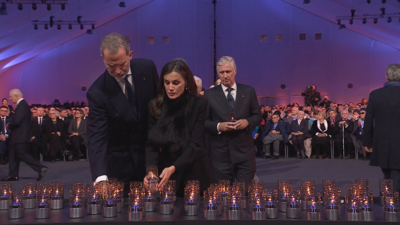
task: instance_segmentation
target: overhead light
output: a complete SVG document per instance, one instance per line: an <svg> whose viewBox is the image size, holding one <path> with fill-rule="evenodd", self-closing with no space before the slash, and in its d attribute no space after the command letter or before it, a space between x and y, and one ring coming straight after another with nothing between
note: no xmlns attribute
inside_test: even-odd
<svg viewBox="0 0 400 225"><path fill-rule="evenodd" d="M82 30L84 29L84 25L81 24L80 27L81 31Z"/></svg>
<svg viewBox="0 0 400 225"><path fill-rule="evenodd" d="M345 29L347 27L343 24L340 24L339 27L339 29Z"/></svg>
<svg viewBox="0 0 400 225"><path fill-rule="evenodd" d="M351 17L354 17L355 13L356 10L352 9L351 12Z"/></svg>
<svg viewBox="0 0 400 225"><path fill-rule="evenodd" d="M77 21L80 25L81 21L82 16L78 16L77 19Z"/></svg>
<svg viewBox="0 0 400 225"><path fill-rule="evenodd" d="M66 6L65 8L65 4L61 4L61 9L64 10L65 10Z"/></svg>
<svg viewBox="0 0 400 225"><path fill-rule="evenodd" d="M20 2L18 5L18 9L21 10L23 9L23 6Z"/></svg>
<svg viewBox="0 0 400 225"><path fill-rule="evenodd" d="M353 19L352 19L349 21L350 25L353 25Z"/></svg>
<svg viewBox="0 0 400 225"><path fill-rule="evenodd" d="M119 3L119 7L126 7L125 1L124 3L123 1Z"/></svg>
<svg viewBox="0 0 400 225"><path fill-rule="evenodd" d="M47 10L50 11L51 9L51 4L47 4Z"/></svg>
<svg viewBox="0 0 400 225"><path fill-rule="evenodd" d="M71 31L72 29L72 25L70 23L68 27Z"/></svg>
<svg viewBox="0 0 400 225"><path fill-rule="evenodd" d="M92 30L96 29L95 28L95 25L93 23L92 25Z"/></svg>
<svg viewBox="0 0 400 225"><path fill-rule="evenodd" d="M378 23L378 19L376 18L374 18L374 22L373 20L374 24L376 24Z"/></svg>
<svg viewBox="0 0 400 225"><path fill-rule="evenodd" d="M47 31L48 28L48 24L45 24L44 27Z"/></svg>
<svg viewBox="0 0 400 225"><path fill-rule="evenodd" d="M390 23L392 22L392 18L390 17L389 16L387 22Z"/></svg>
<svg viewBox="0 0 400 225"><path fill-rule="evenodd" d="M61 25L59 23L57 26L58 31L59 30L61 30Z"/></svg>
<svg viewBox="0 0 400 225"><path fill-rule="evenodd" d="M304 0L303 3L304 4L309 4L310 2L310 0Z"/></svg>
<svg viewBox="0 0 400 225"><path fill-rule="evenodd" d="M37 10L37 4L35 3L32 4L32 9L35 10Z"/></svg>
<svg viewBox="0 0 400 225"><path fill-rule="evenodd" d="M337 20L337 24L340 25L341 25L341 20L339 20L341 19Z"/></svg>
<svg viewBox="0 0 400 225"><path fill-rule="evenodd" d="M371 0L367 0L367 3L370 4L371 2Z"/></svg>
<svg viewBox="0 0 400 225"><path fill-rule="evenodd" d="M382 17L384 14L385 16L385 8L380 8L381 12Z"/></svg>
<svg viewBox="0 0 400 225"><path fill-rule="evenodd" d="M382 3L385 4L386 2L386 0L382 0Z"/></svg>
<svg viewBox="0 0 400 225"><path fill-rule="evenodd" d="M363 18L363 19L362 23L365 24L366 24L367 21L366 18Z"/></svg>
<svg viewBox="0 0 400 225"><path fill-rule="evenodd" d="M93 34L92 30L91 29L87 29L86 33L89 34Z"/></svg>
<svg viewBox="0 0 400 225"><path fill-rule="evenodd" d="M36 30L38 29L38 25L36 23L34 26L35 31Z"/></svg>

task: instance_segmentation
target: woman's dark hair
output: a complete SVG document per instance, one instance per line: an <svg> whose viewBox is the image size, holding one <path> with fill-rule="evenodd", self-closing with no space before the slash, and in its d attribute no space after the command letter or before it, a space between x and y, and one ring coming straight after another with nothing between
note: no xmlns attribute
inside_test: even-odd
<svg viewBox="0 0 400 225"><path fill-rule="evenodd" d="M185 61L182 59L177 58L172 60L165 65L162 69L158 86L157 93L158 93L157 97L153 99L150 103L150 111L154 117L159 118L162 112L163 101L165 96L166 92L164 88L164 76L173 72L179 73L182 76L186 83L185 91L192 95L196 96L198 95L197 90L197 86L192 72Z"/></svg>
<svg viewBox="0 0 400 225"><path fill-rule="evenodd" d="M82 109L78 109L78 111L77 109L75 113L78 112L81 114L80 119L81 117L81 121L84 117L84 114Z"/></svg>

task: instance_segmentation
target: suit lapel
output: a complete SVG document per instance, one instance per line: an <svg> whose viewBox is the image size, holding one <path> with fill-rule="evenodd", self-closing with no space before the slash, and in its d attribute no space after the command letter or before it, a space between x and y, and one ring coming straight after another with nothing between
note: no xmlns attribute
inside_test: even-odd
<svg viewBox="0 0 400 225"><path fill-rule="evenodd" d="M109 74L107 70L105 73L106 85L106 91L111 103L115 109L121 116L126 121L135 121L136 119L133 111L128 100L122 91L121 88L114 77Z"/></svg>
<svg viewBox="0 0 400 225"><path fill-rule="evenodd" d="M245 97L245 92L243 88L242 89L241 85L237 84L236 96L235 103L235 112L237 112L238 113L242 107Z"/></svg>
<svg viewBox="0 0 400 225"><path fill-rule="evenodd" d="M144 75L144 71L140 70L140 68L136 66L137 67L133 67L131 63L131 68L132 78L134 85L136 100L136 104L138 116L138 118L141 118L142 115L140 113L141 107L139 107L143 105L144 98L138 98L138 95L140 95L140 93L145 93L147 85L145 84L146 80L145 76ZM146 102L144 107L147 107L147 103Z"/></svg>
<svg viewBox="0 0 400 225"><path fill-rule="evenodd" d="M216 88L215 86L215 92L217 92L213 96L215 99L219 104L223 110L227 112L227 117L230 112L232 112L231 106L229 104L227 99L221 86L217 86ZM235 107L236 109L236 106Z"/></svg>

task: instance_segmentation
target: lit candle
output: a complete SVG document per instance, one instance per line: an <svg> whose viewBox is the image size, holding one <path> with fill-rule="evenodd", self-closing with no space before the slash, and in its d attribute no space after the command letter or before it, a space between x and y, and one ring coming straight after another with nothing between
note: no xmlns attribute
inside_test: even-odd
<svg viewBox="0 0 400 225"><path fill-rule="evenodd" d="M72 207L75 208L79 208L81 205L80 199L79 199L78 195L77 195L74 200L72 204Z"/></svg>
<svg viewBox="0 0 400 225"><path fill-rule="evenodd" d="M43 197L41 200L41 202L39 202L38 207L41 208L45 208L48 204Z"/></svg>
<svg viewBox="0 0 400 225"><path fill-rule="evenodd" d="M21 202L20 202L18 197L15 197L15 202L12 203L12 208L18 208L22 205Z"/></svg>

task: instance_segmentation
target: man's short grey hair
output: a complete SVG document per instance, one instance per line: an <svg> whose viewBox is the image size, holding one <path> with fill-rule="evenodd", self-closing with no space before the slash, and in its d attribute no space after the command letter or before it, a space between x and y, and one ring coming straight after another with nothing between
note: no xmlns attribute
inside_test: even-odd
<svg viewBox="0 0 400 225"><path fill-rule="evenodd" d="M128 42L126 38L122 35L117 33L111 33L103 37L100 48L101 55L103 55L106 48L112 54L116 54L121 46L122 47L125 49L127 55L128 55L130 51L130 47Z"/></svg>
<svg viewBox="0 0 400 225"><path fill-rule="evenodd" d="M400 64L389 64L386 70L386 75L388 80L391 81L400 81Z"/></svg>
<svg viewBox="0 0 400 225"><path fill-rule="evenodd" d="M22 92L18 89L13 89L10 91L10 95L18 96L22 98L23 96Z"/></svg>
<svg viewBox="0 0 400 225"><path fill-rule="evenodd" d="M217 72L218 70L218 66L221 66L227 63L228 62L230 62L234 70L236 70L236 64L234 58L230 56L224 56L222 57L218 60L216 66L217 64Z"/></svg>
<svg viewBox="0 0 400 225"><path fill-rule="evenodd" d="M341 111L340 115L341 115L342 117L343 113L347 112L345 113L349 113L347 109L345 109Z"/></svg>
<svg viewBox="0 0 400 225"><path fill-rule="evenodd" d="M299 110L297 114L303 113L304 114L305 114L304 111L300 110Z"/></svg>
<svg viewBox="0 0 400 225"><path fill-rule="evenodd" d="M202 88L202 79L197 76L194 76L195 81L199 83L199 87Z"/></svg>
<svg viewBox="0 0 400 225"><path fill-rule="evenodd" d="M52 109L48 112L54 112L57 118L58 116L59 118L59 111L55 109Z"/></svg>
<svg viewBox="0 0 400 225"><path fill-rule="evenodd" d="M281 116L282 114L284 118L286 115L286 113L282 111L281 114Z"/></svg>

